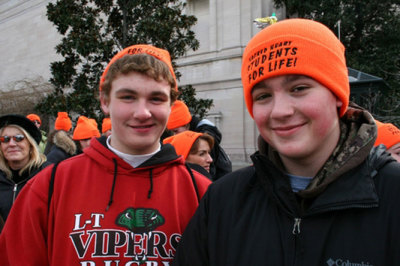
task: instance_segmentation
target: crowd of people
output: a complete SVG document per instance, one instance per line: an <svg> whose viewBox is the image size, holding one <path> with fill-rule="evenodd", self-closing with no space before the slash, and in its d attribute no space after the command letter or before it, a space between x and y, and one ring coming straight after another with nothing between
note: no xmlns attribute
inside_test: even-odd
<svg viewBox="0 0 400 266"><path fill-rule="evenodd" d="M0 116L0 265L293 265L400 265L400 255L397 251L400 234L400 217L396 198L400 196L400 130L392 124L379 122L366 109L349 102L350 92L344 46L324 24L306 19L286 19L263 29L250 40L243 53L241 75L246 106L259 131L258 150L251 157L253 164L232 172L232 163L221 145L222 134L211 121L197 117L184 102L178 99L177 81L168 51L151 45L143 44L132 45L118 52L107 65L100 79L100 105L105 116L100 131L96 120L82 115L77 117L75 126L67 111L58 112L52 132L46 134L41 128L42 120L37 114Z"/></svg>

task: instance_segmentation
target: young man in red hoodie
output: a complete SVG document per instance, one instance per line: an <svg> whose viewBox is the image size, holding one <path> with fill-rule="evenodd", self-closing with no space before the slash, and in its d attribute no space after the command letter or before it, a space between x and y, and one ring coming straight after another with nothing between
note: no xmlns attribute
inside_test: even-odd
<svg viewBox="0 0 400 266"><path fill-rule="evenodd" d="M119 52L110 62L101 78L100 87L100 96L101 106L106 115L110 116L114 130L111 136L92 140L89 147L82 154L61 162L52 174L52 166L38 174L24 189L14 207L0 237L0 260L3 265L88 265L168 265L173 257L182 233L195 210L210 181L199 173L186 167L183 158L176 155L174 148L170 145L160 145L160 138L166 126L172 103L177 97L176 81L169 54L166 50L147 45L134 45Z"/></svg>

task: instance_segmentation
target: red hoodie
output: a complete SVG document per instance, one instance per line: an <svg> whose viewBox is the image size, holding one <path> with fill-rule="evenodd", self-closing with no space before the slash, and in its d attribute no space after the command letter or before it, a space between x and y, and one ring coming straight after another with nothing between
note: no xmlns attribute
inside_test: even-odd
<svg viewBox="0 0 400 266"><path fill-rule="evenodd" d="M193 170L194 183L182 157L177 157L171 145L163 145L161 151L137 168L133 168L97 140L93 139L90 147L84 150L84 154L73 157L60 163L57 168L49 212L48 207L49 184L52 167L47 168L38 174L24 187L13 207L0 238L0 265L83 265L87 266L102 265L112 266L133 265L168 265L174 256L177 245L186 226L198 205L195 185L202 197L211 181Z"/></svg>

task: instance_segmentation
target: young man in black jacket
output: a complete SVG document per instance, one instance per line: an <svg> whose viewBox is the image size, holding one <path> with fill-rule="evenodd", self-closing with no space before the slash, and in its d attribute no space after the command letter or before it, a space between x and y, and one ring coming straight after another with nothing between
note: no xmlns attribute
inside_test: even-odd
<svg viewBox="0 0 400 266"><path fill-rule="evenodd" d="M246 105L260 132L259 151L252 155L253 165L226 176L211 185L181 239L175 259L175 265L400 265L400 254L398 250L400 242L400 165L381 147L373 148L377 132L373 116L361 108L349 106L349 85L343 45L327 27L317 22L304 19L287 19L267 27L251 39L244 52L242 63L242 79Z"/></svg>

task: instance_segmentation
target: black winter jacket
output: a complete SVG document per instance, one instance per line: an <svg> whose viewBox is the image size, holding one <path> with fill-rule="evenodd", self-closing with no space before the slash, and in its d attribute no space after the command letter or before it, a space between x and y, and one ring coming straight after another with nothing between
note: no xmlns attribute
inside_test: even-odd
<svg viewBox="0 0 400 266"><path fill-rule="evenodd" d="M289 179L267 156L258 152L251 157L255 165L237 171L211 184L193 218L187 227L179 245L173 265L351 265L369 266L386 265L400 265L400 165L381 146L371 150L358 166L346 170L337 178L324 187L323 191L312 196L304 197L292 191Z"/></svg>
<svg viewBox="0 0 400 266"><path fill-rule="evenodd" d="M6 177L6 174L0 170L0 214L5 222L6 218L7 220L8 215L13 204L17 196L21 190L30 179L47 166L51 164L46 161L39 167L31 170L28 174L26 171L23 175L27 177L23 178L22 176L22 180L17 183L10 179Z"/></svg>
<svg viewBox="0 0 400 266"><path fill-rule="evenodd" d="M62 130L56 132L52 138L51 147L49 153L45 156L47 156L47 161L51 163L57 163L77 154L77 147L74 141L68 136L67 132L66 132Z"/></svg>

